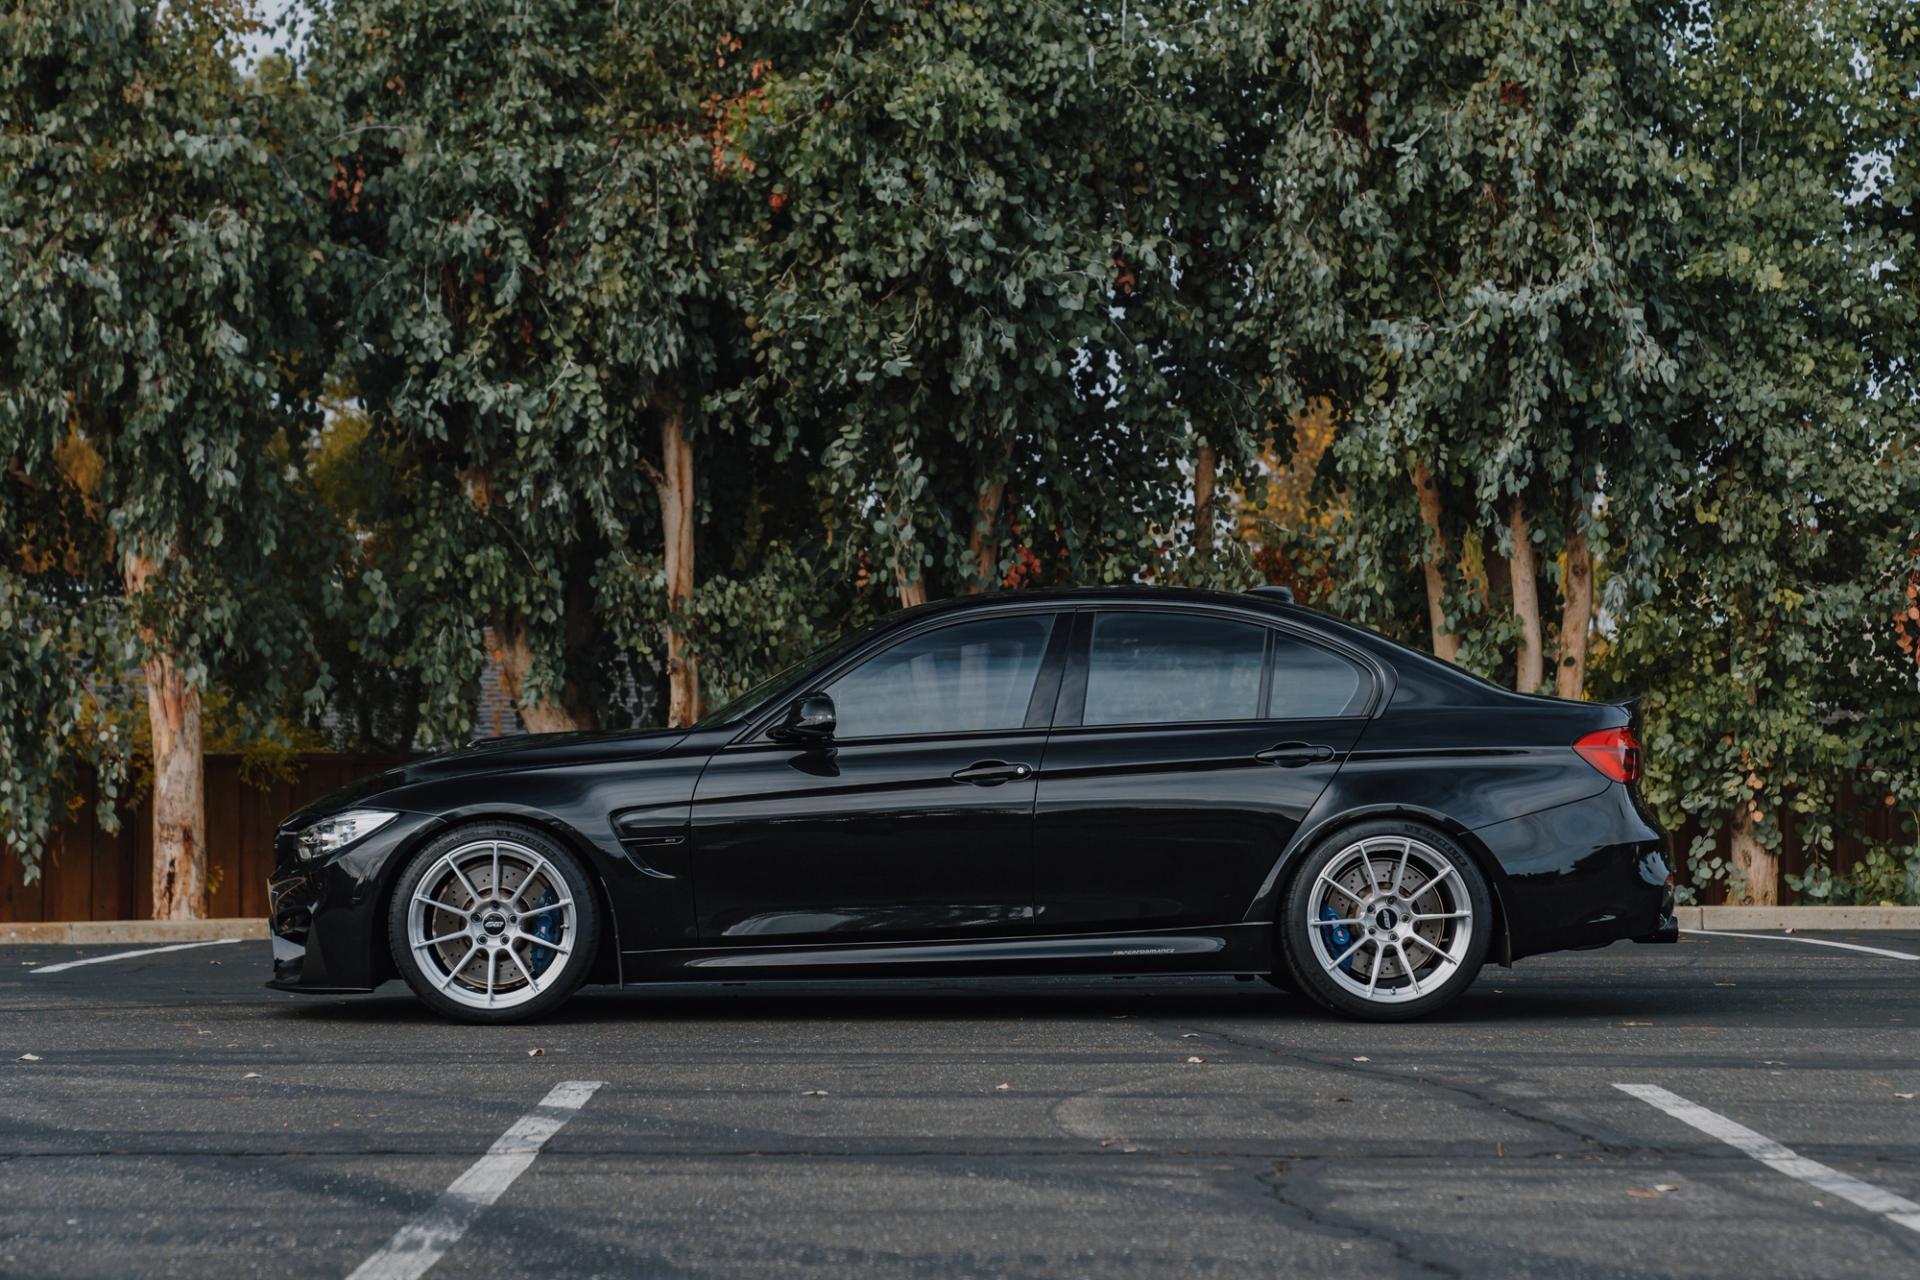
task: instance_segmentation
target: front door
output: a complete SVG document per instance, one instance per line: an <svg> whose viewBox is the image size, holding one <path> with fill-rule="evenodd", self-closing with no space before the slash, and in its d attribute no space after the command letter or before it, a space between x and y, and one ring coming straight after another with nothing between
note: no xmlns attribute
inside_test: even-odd
<svg viewBox="0 0 1920 1280"><path fill-rule="evenodd" d="M1051 612L1033 611L935 626L908 636L829 680L822 689L834 702L837 725L832 740L814 746L769 741L764 734L716 753L697 786L693 810L694 871L702 938L710 944L784 945L1015 934L1027 931L1033 914L1031 848L1035 784L1065 645L1050 646L1056 618Z"/></svg>
<svg viewBox="0 0 1920 1280"><path fill-rule="evenodd" d="M1036 929L1043 934L1218 926L1239 922L1307 813L1359 738L1375 683L1365 667L1308 640L1241 618L1141 608L1082 614L1036 801Z"/></svg>

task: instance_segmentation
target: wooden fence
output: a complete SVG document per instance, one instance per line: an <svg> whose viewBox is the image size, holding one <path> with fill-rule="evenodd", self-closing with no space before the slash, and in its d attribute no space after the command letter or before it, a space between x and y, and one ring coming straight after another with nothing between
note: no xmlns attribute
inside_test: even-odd
<svg viewBox="0 0 1920 1280"><path fill-rule="evenodd" d="M241 777L241 756L216 753L206 756L205 791L210 891L208 914L214 917L259 917L267 914L266 881L272 866L272 832L285 815L344 784L404 763L405 756L313 754L296 757L293 780L256 785ZM151 916L151 800L144 797L138 805L123 807L117 834L100 828L90 801L57 834L42 858L40 877L31 885L25 883L20 862L10 851L0 855L0 923L143 919Z"/></svg>
<svg viewBox="0 0 1920 1280"><path fill-rule="evenodd" d="M258 786L242 779L238 755L209 755L205 763L210 889L209 915L217 917L266 915L266 880L272 865L271 834L283 816L343 784L404 763L400 756L312 754L297 757L294 779ZM138 919L150 917L151 810L146 800L122 810L120 832L111 835L98 827L91 802L58 832L43 860L41 878L27 886L19 862L10 852L0 856L0 923ZM1842 804L1862 806L1855 822L1874 841L1900 839L1900 814L1865 795L1844 795ZM1809 864L1807 853L1790 831L1783 850L1782 873L1803 873ZM1685 879L1685 854L1694 832L1684 828L1670 834L1670 859ZM1843 841L1830 859L1836 872L1857 864L1865 849L1859 842ZM1722 885L1712 885L1701 892L1700 901L1713 904L1725 899ZM1794 900L1782 879L1780 900Z"/></svg>

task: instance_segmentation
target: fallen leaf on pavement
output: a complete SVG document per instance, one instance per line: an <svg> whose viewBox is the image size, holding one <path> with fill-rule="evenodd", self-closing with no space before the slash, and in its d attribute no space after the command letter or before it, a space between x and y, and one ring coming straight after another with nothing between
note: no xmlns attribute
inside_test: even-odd
<svg viewBox="0 0 1920 1280"><path fill-rule="evenodd" d="M808 1090L803 1092L801 1096L808 1097L824 1097L829 1096L827 1091L823 1090Z"/></svg>
<svg viewBox="0 0 1920 1280"><path fill-rule="evenodd" d="M1201 1064L1205 1062L1204 1058L1197 1056L1190 1056L1185 1060L1189 1064Z"/></svg>
<svg viewBox="0 0 1920 1280"><path fill-rule="evenodd" d="M535 1047L528 1050L528 1057L544 1056L545 1052L543 1047Z"/></svg>
<svg viewBox="0 0 1920 1280"><path fill-rule="evenodd" d="M1010 1083L1000 1083L995 1086L995 1091L1008 1091L1012 1087Z"/></svg>
<svg viewBox="0 0 1920 1280"><path fill-rule="evenodd" d="M1362 1063L1369 1062L1372 1060L1367 1056L1354 1056L1351 1061Z"/></svg>
<svg viewBox="0 0 1920 1280"><path fill-rule="evenodd" d="M244 1080L261 1078L260 1073L254 1072L249 1072L240 1077Z"/></svg>
<svg viewBox="0 0 1920 1280"><path fill-rule="evenodd" d="M19 1056L18 1061L41 1061L40 1056L32 1053L26 1053Z"/></svg>

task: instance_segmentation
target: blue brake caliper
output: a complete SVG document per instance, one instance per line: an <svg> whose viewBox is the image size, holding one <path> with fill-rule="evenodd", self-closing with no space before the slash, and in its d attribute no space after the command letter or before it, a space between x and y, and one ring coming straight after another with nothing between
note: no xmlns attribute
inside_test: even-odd
<svg viewBox="0 0 1920 1280"><path fill-rule="evenodd" d="M1345 925L1319 928L1321 945L1327 949L1329 955L1336 959L1348 949L1353 940L1349 927ZM1339 920L1344 918L1330 905L1323 905L1320 915L1321 920ZM1353 961L1349 959L1342 967L1352 972Z"/></svg>
<svg viewBox="0 0 1920 1280"><path fill-rule="evenodd" d="M557 941L559 931L558 912L547 911L534 917L535 923L531 931L533 936L545 942ZM534 946L530 952L530 960L533 973L537 977L544 973L556 954L550 947ZM550 887L535 905L536 909L548 907L558 902L558 896Z"/></svg>

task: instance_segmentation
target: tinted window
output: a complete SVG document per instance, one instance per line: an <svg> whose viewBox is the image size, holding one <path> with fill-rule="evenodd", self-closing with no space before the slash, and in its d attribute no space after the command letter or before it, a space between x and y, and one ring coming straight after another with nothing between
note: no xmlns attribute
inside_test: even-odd
<svg viewBox="0 0 1920 1280"><path fill-rule="evenodd" d="M1274 640L1274 657L1267 716L1278 719L1334 717L1359 712L1371 690L1370 678L1354 664L1321 647L1276 633Z"/></svg>
<svg viewBox="0 0 1920 1280"><path fill-rule="evenodd" d="M1097 615L1093 625L1083 722L1087 724L1128 724L1250 719L1257 714L1265 641L1265 627L1221 619L1152 612L1117 612Z"/></svg>
<svg viewBox="0 0 1920 1280"><path fill-rule="evenodd" d="M826 688L836 706L836 737L847 738L1005 730L1022 727L1052 625L1052 615L1024 615L960 624L906 639L861 664Z"/></svg>

